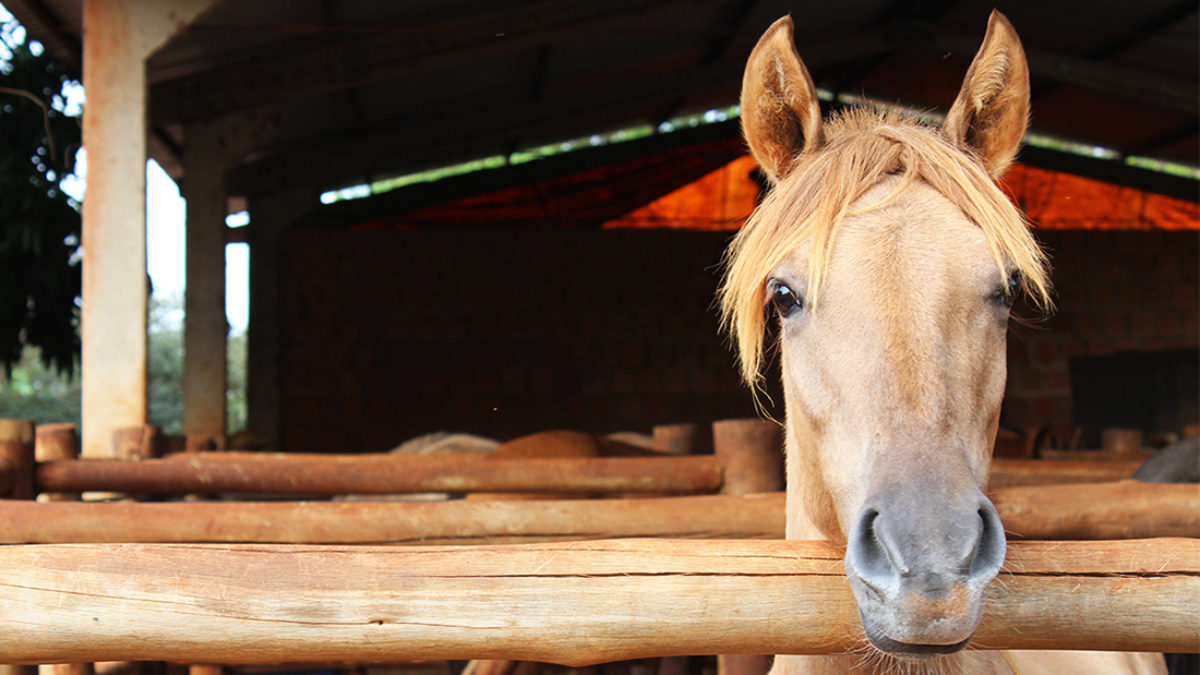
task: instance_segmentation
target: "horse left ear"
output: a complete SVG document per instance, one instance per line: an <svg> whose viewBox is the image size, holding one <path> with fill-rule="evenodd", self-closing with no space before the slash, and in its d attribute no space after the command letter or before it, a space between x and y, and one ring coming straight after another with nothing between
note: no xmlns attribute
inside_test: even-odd
<svg viewBox="0 0 1200 675"><path fill-rule="evenodd" d="M743 133L753 155L774 184L792 172L802 152L821 145L821 115L816 88L808 71L795 49L793 24L789 14L773 23L761 37L749 57L744 75L740 102Z"/></svg>
<svg viewBox="0 0 1200 675"><path fill-rule="evenodd" d="M1028 123L1030 90L1028 66L1019 38L1008 19L998 11L992 10L983 42L967 73L957 98L946 117L943 130L952 141L975 152L993 178L999 178L1007 169L1015 157Z"/></svg>

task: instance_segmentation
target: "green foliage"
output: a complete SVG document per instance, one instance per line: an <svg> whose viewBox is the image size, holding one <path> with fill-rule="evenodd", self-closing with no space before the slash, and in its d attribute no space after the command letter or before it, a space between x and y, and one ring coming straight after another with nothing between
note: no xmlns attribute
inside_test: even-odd
<svg viewBox="0 0 1200 675"><path fill-rule="evenodd" d="M24 30L12 22L0 25L0 359L6 374L22 359L24 346L36 347L37 357L47 366L68 374L73 370L79 350L77 300L81 293L80 267L75 258L80 240L80 217L77 204L61 190L61 183L71 170L72 159L82 140L78 121L54 109L55 98L61 107L63 85L78 78L23 39Z"/></svg>
<svg viewBox="0 0 1200 675"><path fill-rule="evenodd" d="M149 408L148 415L150 423L159 425L166 433L175 434L182 433L183 402L182 397L183 337L181 323L183 300L180 294L165 297L155 296L151 298L149 321ZM80 423L81 394L79 381L46 365L35 347L27 347L7 378L0 378L0 417L35 420L39 423ZM244 428L246 420L246 336L245 332L230 337L228 343L229 378L227 396L228 429L233 430Z"/></svg>

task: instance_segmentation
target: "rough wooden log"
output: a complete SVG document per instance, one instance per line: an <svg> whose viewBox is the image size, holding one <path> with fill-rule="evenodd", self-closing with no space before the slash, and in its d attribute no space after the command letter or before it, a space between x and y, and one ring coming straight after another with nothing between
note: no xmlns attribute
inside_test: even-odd
<svg viewBox="0 0 1200 675"><path fill-rule="evenodd" d="M1137 460L1115 461L1030 460L1022 459L995 458L992 463L989 482L991 489L1022 486L1051 485L1074 483L1092 483L1118 481L1130 478L1141 462Z"/></svg>
<svg viewBox="0 0 1200 675"><path fill-rule="evenodd" d="M506 502L270 502L37 504L0 500L0 544L135 542L158 543L213 542L313 543L421 543L432 544L500 543L630 537L721 538L782 538L784 530L784 497L782 493L738 496L704 496L652 499ZM1148 484L1128 481L1120 483L1008 488L990 493L1010 538L1049 539L1119 539L1149 537L1200 537L1200 491L1191 485Z"/></svg>
<svg viewBox="0 0 1200 675"><path fill-rule="evenodd" d="M697 454L704 450L710 450L711 443L702 442L700 425L689 423L678 423L680 424L657 425L652 428L654 448L671 455L684 455Z"/></svg>
<svg viewBox="0 0 1200 675"><path fill-rule="evenodd" d="M781 538L784 530L783 494L730 497L712 495L674 498L609 500L396 502L249 502L37 504L0 500L0 543L86 543L119 542L175 543L196 542L334 543L415 543L438 544L493 543L633 537L708 538Z"/></svg>
<svg viewBox="0 0 1200 675"><path fill-rule="evenodd" d="M714 653L825 653L853 649L861 644L858 616L837 549L819 542L613 540L500 547L387 547L119 544L0 546L0 660L21 663L131 659L213 663L470 658L515 659L581 664L654 656ZM994 585L975 643L990 648L1182 651L1200 643L1200 541L1160 539L1123 542L1032 542L1011 544L1002 581Z"/></svg>
<svg viewBox="0 0 1200 675"><path fill-rule="evenodd" d="M602 493L625 492L704 493L717 491L721 484L721 469L714 457L674 457L530 459L487 460L473 456L333 455L234 452L208 452L177 455L163 459L128 462L108 460L86 460L46 463L37 468L37 481L42 490L63 492L105 490L147 494L174 494L232 492L286 494L371 494L417 492L517 492Z"/></svg>
<svg viewBox="0 0 1200 675"><path fill-rule="evenodd" d="M115 491L148 494L178 494L227 492L316 495L421 492L502 492L617 493L626 492L697 493L714 492L722 486L722 469L717 458L711 456L624 458L510 459L483 462L479 457L420 457L396 455L327 455L292 453L212 452L178 454L166 458L130 462L101 459L48 462L37 467L37 488L49 492ZM997 459L992 465L992 487L1107 481L1129 478L1138 462L1094 462Z"/></svg>
<svg viewBox="0 0 1200 675"><path fill-rule="evenodd" d="M34 431L35 427L33 421L14 419L0 419L0 495L6 495L19 500L33 499L35 495L33 470L35 460ZM0 675L37 675L37 666L16 665L0 659Z"/></svg>
<svg viewBox="0 0 1200 675"><path fill-rule="evenodd" d="M16 499L31 499L35 496L33 471L34 463L34 423L28 420L8 419L0 419L0 487L5 489L0 495Z"/></svg>
<svg viewBox="0 0 1200 675"><path fill-rule="evenodd" d="M783 445L780 426L776 423L759 419L733 419L713 422L712 429L714 452L722 467L725 479L722 488L722 494L747 494L779 491L784 489L784 468Z"/></svg>
<svg viewBox="0 0 1200 675"><path fill-rule="evenodd" d="M1119 482L1015 487L996 490L989 495L998 509L1008 535L1013 538L1074 540L1095 539L1133 539L1153 537L1200 537L1200 487L1187 484L1153 484L1128 480Z"/></svg>
<svg viewBox="0 0 1200 675"><path fill-rule="evenodd" d="M46 424L36 426L35 437L35 458L37 462L42 462L77 459L80 451L78 435L74 424ZM79 501L81 497L80 493L48 493L44 492L36 496L39 501Z"/></svg>

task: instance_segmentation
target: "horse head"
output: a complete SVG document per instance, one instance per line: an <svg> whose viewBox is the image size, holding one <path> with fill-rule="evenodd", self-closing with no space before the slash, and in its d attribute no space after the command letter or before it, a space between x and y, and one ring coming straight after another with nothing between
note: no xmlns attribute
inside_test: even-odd
<svg viewBox="0 0 1200 675"><path fill-rule="evenodd" d="M845 545L845 568L858 605L866 638L879 651L914 660L963 649L982 617L985 589L1004 563L1005 536L995 509L984 494L1006 377L1005 344L1012 299L1023 291L1043 305L1049 305L1047 262L1018 211L993 182L1012 162L1026 126L1029 94L1028 70L1019 41L1007 19L993 12L985 39L942 126L938 129L892 115L854 110L823 120L814 83L794 47L791 18L784 17L769 28L751 54L745 74L741 103L745 138L774 186L731 245L721 299L727 326L739 344L743 376L753 385L761 378L764 334L777 331L786 413L789 538L826 539Z"/></svg>

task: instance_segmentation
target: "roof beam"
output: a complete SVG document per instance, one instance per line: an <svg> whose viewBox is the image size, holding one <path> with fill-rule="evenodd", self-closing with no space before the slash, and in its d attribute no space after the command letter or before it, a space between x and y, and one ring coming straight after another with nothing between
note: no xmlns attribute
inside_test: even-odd
<svg viewBox="0 0 1200 675"><path fill-rule="evenodd" d="M638 118L635 112L653 101L664 105L696 93L728 91L730 103L735 103L744 68L744 60L737 58L679 72L655 73L604 88L593 88L585 95L562 96L540 100L536 106L520 104L499 108L474 110L439 119L395 119L366 132L319 145L306 140L289 146L263 149L269 156L238 169L233 184L246 194L265 194L296 185L316 183L327 189L363 181L364 177L400 170L415 171L432 167L421 162L447 163L446 154L456 148L471 148L474 152L459 158L459 162L486 156L488 147L501 148L506 140L546 130L554 124L593 116L600 110L612 112L630 110L625 126L656 121ZM870 55L892 48L879 31L809 45L806 49L806 61L818 64Z"/></svg>
<svg viewBox="0 0 1200 675"><path fill-rule="evenodd" d="M268 158L243 166L234 176L234 183L249 194L271 193L293 185L316 183L334 187L406 166L410 170L420 170L422 160L433 160L456 148L476 148L475 157L485 155L488 147L498 148L510 137L531 134L598 111L636 110L650 101L669 101L685 92L708 91L734 87L740 82L743 65L740 61L728 61L705 68L674 74L667 80L661 73L605 89L594 89L584 96L564 96L544 101L536 106L515 105L497 109L475 110L434 120L396 120L376 130L321 146L301 144ZM636 113L630 112L631 125L636 121Z"/></svg>
<svg viewBox="0 0 1200 675"><path fill-rule="evenodd" d="M246 63L239 63L155 85L151 89L150 118L157 123L187 121L236 110L317 95L403 75L413 69L437 63L479 59L496 52L525 48L545 42L553 33L579 30L591 23L639 13L681 0L612 0L602 3L573 0L554 2L543 0L469 17L450 24L429 25L409 30L399 29L364 39L309 46L304 50Z"/></svg>
<svg viewBox="0 0 1200 675"><path fill-rule="evenodd" d="M1096 61L1105 61L1138 44L1150 36L1156 34L1194 14L1197 6L1193 0L1184 0L1141 25L1128 30L1121 36L1111 40L1087 52L1086 58ZM1030 100L1035 100L1057 88L1057 83L1034 88Z"/></svg>

